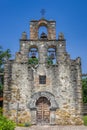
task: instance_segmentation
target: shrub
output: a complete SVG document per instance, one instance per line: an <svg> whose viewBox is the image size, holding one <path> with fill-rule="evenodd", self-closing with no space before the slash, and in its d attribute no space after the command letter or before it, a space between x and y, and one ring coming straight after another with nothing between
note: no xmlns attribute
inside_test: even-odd
<svg viewBox="0 0 87 130"><path fill-rule="evenodd" d="M53 62L51 58L49 56L47 60L48 65L53 65Z"/></svg>
<svg viewBox="0 0 87 130"><path fill-rule="evenodd" d="M86 125L87 127L87 116L83 116L84 125Z"/></svg>
<svg viewBox="0 0 87 130"><path fill-rule="evenodd" d="M20 123L18 123L17 126L22 127L24 127L24 124Z"/></svg>
<svg viewBox="0 0 87 130"><path fill-rule="evenodd" d="M0 91L3 91L3 85L4 84L0 83Z"/></svg>
<svg viewBox="0 0 87 130"><path fill-rule="evenodd" d="M0 130L14 130L16 125L14 122L1 115L0 116Z"/></svg>
<svg viewBox="0 0 87 130"><path fill-rule="evenodd" d="M28 63L29 64L35 65L38 64L38 58L29 58Z"/></svg>
<svg viewBox="0 0 87 130"><path fill-rule="evenodd" d="M31 125L31 123L29 122L27 122L23 125L26 127L32 126Z"/></svg>
<svg viewBox="0 0 87 130"><path fill-rule="evenodd" d="M18 123L17 126L24 127L30 127L31 125L31 123L29 122L25 122L27 123Z"/></svg>
<svg viewBox="0 0 87 130"><path fill-rule="evenodd" d="M87 103L87 77L85 78L83 78L82 81L82 93L83 91L82 95L83 93L83 102L86 103Z"/></svg>
<svg viewBox="0 0 87 130"><path fill-rule="evenodd" d="M4 84L0 83L0 97L4 96L3 95L3 85Z"/></svg>
<svg viewBox="0 0 87 130"><path fill-rule="evenodd" d="M2 116L3 110L0 106L0 116Z"/></svg>

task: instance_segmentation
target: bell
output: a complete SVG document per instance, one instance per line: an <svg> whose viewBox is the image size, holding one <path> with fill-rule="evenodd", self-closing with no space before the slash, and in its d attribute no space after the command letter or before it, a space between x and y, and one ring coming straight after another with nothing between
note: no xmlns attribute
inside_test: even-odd
<svg viewBox="0 0 87 130"><path fill-rule="evenodd" d="M51 53L50 58L52 59L56 58L55 57L54 53Z"/></svg>
<svg viewBox="0 0 87 130"><path fill-rule="evenodd" d="M43 32L42 31L40 38L41 39L47 39L47 35Z"/></svg>
<svg viewBox="0 0 87 130"><path fill-rule="evenodd" d="M34 58L36 58L36 54L33 52L31 57Z"/></svg>

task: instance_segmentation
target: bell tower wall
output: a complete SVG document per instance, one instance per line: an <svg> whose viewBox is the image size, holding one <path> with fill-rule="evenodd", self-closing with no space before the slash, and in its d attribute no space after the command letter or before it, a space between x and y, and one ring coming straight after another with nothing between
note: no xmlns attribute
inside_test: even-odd
<svg viewBox="0 0 87 130"><path fill-rule="evenodd" d="M30 22L30 40L38 40L39 39L38 32L39 27L44 26L47 28L48 34L48 40L55 40L56 38L56 33L55 29L56 23L55 21L48 21L44 19L42 19L38 21L34 20Z"/></svg>

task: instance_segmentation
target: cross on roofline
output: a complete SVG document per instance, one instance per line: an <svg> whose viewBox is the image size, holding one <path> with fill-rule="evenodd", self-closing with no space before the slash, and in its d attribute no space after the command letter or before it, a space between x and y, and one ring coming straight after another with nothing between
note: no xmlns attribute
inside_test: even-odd
<svg viewBox="0 0 87 130"><path fill-rule="evenodd" d="M41 13L43 19L46 11L45 10L45 9L43 9L42 8Z"/></svg>

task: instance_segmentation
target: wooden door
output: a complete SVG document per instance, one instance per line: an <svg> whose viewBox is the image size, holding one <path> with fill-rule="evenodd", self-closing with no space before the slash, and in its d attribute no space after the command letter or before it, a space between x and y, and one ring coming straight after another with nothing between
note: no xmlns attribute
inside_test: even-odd
<svg viewBox="0 0 87 130"><path fill-rule="evenodd" d="M50 122L50 113L49 106L50 108L50 103L47 98L43 97L40 97L37 102L36 104L37 108L37 123L40 124L49 124Z"/></svg>

